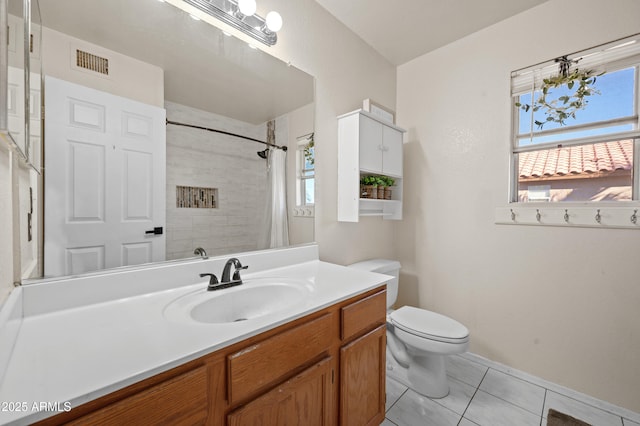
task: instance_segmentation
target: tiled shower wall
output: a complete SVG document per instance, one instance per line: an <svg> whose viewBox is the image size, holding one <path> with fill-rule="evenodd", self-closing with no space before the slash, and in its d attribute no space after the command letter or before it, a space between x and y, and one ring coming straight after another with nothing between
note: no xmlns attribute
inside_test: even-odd
<svg viewBox="0 0 640 426"><path fill-rule="evenodd" d="M167 232L166 249L167 259L176 259L194 256L193 252L196 247L203 247L209 255L217 255L259 249L260 236L264 225L262 217L265 209L266 179L266 160L259 158L256 153L266 147L257 143L226 135L174 125L167 125L167 214L166 221ZM171 102L166 102L167 119L236 133L261 140L266 140L266 124L254 125ZM176 185L212 188L217 188L219 201L217 208L176 208ZM287 127L276 123L276 136Z"/></svg>

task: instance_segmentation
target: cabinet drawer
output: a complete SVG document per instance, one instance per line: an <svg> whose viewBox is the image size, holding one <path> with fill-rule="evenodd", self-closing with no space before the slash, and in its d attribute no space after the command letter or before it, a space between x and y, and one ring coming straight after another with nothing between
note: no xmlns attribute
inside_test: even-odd
<svg viewBox="0 0 640 426"><path fill-rule="evenodd" d="M328 313L320 317L243 349L227 357L229 403L233 404L241 401L269 385L280 381L292 371L304 365L323 352L331 345L331 335L332 313Z"/></svg>
<svg viewBox="0 0 640 426"><path fill-rule="evenodd" d="M341 309L341 336L342 340L348 339L360 333L371 329L386 322L386 289L346 306Z"/></svg>
<svg viewBox="0 0 640 426"><path fill-rule="evenodd" d="M168 380L136 394L79 418L67 424L74 425L122 425L127 424L136 425L158 425L162 424L187 425L204 424L208 414L208 379L207 368L203 366Z"/></svg>

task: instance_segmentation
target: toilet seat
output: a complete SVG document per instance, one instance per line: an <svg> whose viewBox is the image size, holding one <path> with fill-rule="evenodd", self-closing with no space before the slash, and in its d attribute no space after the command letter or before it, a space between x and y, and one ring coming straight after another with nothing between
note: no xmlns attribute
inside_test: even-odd
<svg viewBox="0 0 640 426"><path fill-rule="evenodd" d="M387 316L393 325L406 332L419 337L446 343L454 343L458 344L467 342L469 339L469 331L465 326L450 318L430 311L409 306L405 306L392 312Z"/></svg>

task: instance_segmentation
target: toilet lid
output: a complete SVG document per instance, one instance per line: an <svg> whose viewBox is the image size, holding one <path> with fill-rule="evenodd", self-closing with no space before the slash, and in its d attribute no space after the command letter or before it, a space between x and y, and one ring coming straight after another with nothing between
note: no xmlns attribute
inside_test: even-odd
<svg viewBox="0 0 640 426"><path fill-rule="evenodd" d="M468 340L469 332L465 326L454 320L448 317L426 310L408 306L405 306L390 313L389 317L393 325L407 332L415 335L433 340L455 343L462 343Z"/></svg>

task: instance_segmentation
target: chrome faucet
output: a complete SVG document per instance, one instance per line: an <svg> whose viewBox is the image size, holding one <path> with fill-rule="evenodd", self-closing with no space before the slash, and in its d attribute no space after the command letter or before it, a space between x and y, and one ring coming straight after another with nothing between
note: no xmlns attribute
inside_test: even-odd
<svg viewBox="0 0 640 426"><path fill-rule="evenodd" d="M206 252L203 247L199 247L194 250L194 254L198 256L200 256L204 259L208 259L208 257Z"/></svg>
<svg viewBox="0 0 640 426"><path fill-rule="evenodd" d="M238 285L243 283L240 276L240 270L248 269L248 266L243 266L237 258L230 258L226 263L222 273L221 284L233 284ZM231 267L235 267L234 273L232 278L230 277Z"/></svg>

